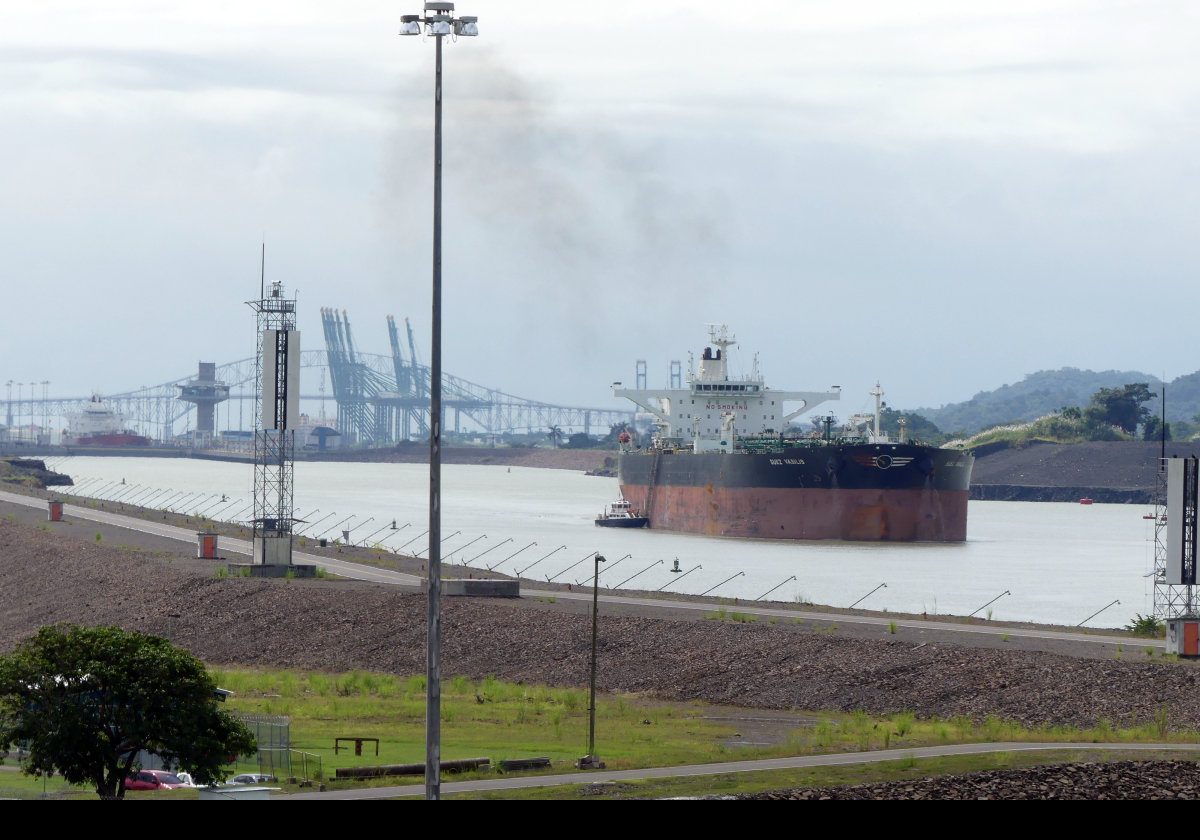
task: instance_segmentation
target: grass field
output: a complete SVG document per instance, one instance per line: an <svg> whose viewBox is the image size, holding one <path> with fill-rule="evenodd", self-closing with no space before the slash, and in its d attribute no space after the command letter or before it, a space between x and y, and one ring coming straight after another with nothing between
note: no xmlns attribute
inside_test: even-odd
<svg viewBox="0 0 1200 840"><path fill-rule="evenodd" d="M736 710L697 703L672 703L636 696L600 696L597 705L597 752L612 770L748 759L991 741L1063 741L1066 750L1062 755L977 756L795 771L735 774L585 788L572 787L503 793L504 797L553 798L696 795L900 778L1071 758L1069 742L1129 743L1136 742L1197 742L1197 733L1175 731L1164 711L1151 720L1120 729L1103 721L1094 728L1046 727L1028 728L990 716L984 721L920 719L907 712L879 718L860 711L851 714L810 712L794 726L780 723L770 745L737 747ZM227 705L230 711L290 717L290 748L319 758L319 773L310 757L309 776L335 789L363 783L333 780L335 768L424 762L425 679L358 671L338 674L215 668L217 684L234 692ZM588 694L582 689L524 685L456 677L445 680L442 693L442 759L489 758L494 768L503 759L546 756L555 764L553 772L562 772L587 751ZM94 797L89 791L72 791L58 779L29 778L7 769L0 773L0 796L30 797L47 795ZM338 737L377 738L379 752L367 741L360 756L345 747L335 753L334 742ZM165 793L130 793L128 798L194 798L194 790ZM421 777L391 777L371 784L416 783ZM453 778L491 777L495 771L478 771ZM256 769L243 762L240 771Z"/></svg>

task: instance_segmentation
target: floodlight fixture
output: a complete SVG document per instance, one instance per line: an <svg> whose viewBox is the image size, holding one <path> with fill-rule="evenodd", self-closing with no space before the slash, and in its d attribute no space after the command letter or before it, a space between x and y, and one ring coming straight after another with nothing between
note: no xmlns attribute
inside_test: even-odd
<svg viewBox="0 0 1200 840"><path fill-rule="evenodd" d="M425 16L417 15L402 15L399 35L412 36L424 33L438 38L451 35L456 36L473 37L478 36L478 16L463 16L459 18L454 18L454 2L426 2L424 6Z"/></svg>

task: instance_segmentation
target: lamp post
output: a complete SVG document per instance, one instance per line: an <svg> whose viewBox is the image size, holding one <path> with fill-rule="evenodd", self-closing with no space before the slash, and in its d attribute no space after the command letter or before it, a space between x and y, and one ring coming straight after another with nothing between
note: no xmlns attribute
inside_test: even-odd
<svg viewBox="0 0 1200 840"><path fill-rule="evenodd" d="M477 17L454 17L454 4L450 2L425 2L423 15L404 15L401 19L400 35L415 36L424 33L434 38L435 42L433 246L432 259L432 344L430 370L430 463L428 627L427 660L426 757L425 777L426 799L440 800L440 598L441 580L440 557L440 476L441 398L441 249L442 89L442 39L446 36L477 36Z"/></svg>
<svg viewBox="0 0 1200 840"><path fill-rule="evenodd" d="M978 608L967 616L969 619L980 611L994 603L1006 595L1011 595L1010 590L1005 590L1005 591L980 607Z"/></svg>
<svg viewBox="0 0 1200 840"><path fill-rule="evenodd" d="M598 769L603 767L596 756L595 749L596 689L596 666L599 564L607 560L599 553L595 554L593 592L592 628L591 647L588 754L578 763L579 769Z"/></svg>

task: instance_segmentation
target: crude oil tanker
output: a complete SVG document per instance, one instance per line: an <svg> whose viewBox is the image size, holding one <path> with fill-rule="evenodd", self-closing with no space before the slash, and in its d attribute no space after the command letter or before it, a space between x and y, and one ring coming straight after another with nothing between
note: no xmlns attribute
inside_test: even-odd
<svg viewBox="0 0 1200 840"><path fill-rule="evenodd" d="M962 541L966 539L968 491L974 457L969 451L934 447L903 439L893 442L878 428L881 392L877 385L875 415L854 415L835 436L831 419L821 429L808 434L784 433L789 421L825 402L840 399L840 387L826 392L791 392L768 389L755 364L751 375L732 379L728 372L728 350L736 341L723 326L710 326L711 346L705 348L697 372L690 361L686 387L656 390L613 387L615 396L629 399L653 416L654 436L649 446L636 449L624 434L617 472L623 496L654 528L721 536L805 540L902 541ZM784 404L801 405L788 412Z"/></svg>
<svg viewBox="0 0 1200 840"><path fill-rule="evenodd" d="M94 394L81 411L69 415L69 431L64 431L63 444L69 446L117 447L149 446L151 440L127 428L126 418L103 402L99 395Z"/></svg>

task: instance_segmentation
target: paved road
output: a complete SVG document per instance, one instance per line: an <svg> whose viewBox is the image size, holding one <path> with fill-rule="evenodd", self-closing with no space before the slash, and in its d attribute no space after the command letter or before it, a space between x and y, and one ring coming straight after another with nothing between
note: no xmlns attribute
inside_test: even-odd
<svg viewBox="0 0 1200 840"><path fill-rule="evenodd" d="M1017 628L1001 625L974 625L935 621L761 607L743 601L736 606L737 612L756 616L803 620L827 624L837 623L875 626L886 628L893 623L899 628L1042 640L1065 641L1100 645L1151 646L1165 649L1165 642L1160 640L1060 631ZM712 603L685 601L673 601L622 596L600 595L600 602L643 607L679 609L711 613L714 608ZM522 588L522 597L552 597L558 599L592 601L591 591L569 592Z"/></svg>
<svg viewBox="0 0 1200 840"><path fill-rule="evenodd" d="M920 631L988 636L1051 642L1068 642L1104 646L1133 645L1165 650L1165 642L1161 640L983 624L962 624L950 622L762 607L742 602L737 607L737 612L766 618L797 619L824 624L857 625L886 629L893 623L899 628ZM319 565L336 574L348 578L413 588L425 588L423 577L300 552L293 554L297 563ZM89 520L195 544L195 531L126 515L72 505L64 505L64 515ZM602 603L658 610L675 610L710 613L714 604L685 600L654 599L601 594ZM592 601L591 591L544 590L523 588L522 597L586 601ZM46 500L0 490L0 501L45 510ZM248 556L252 553L247 541L223 537L220 543L223 550Z"/></svg>
<svg viewBox="0 0 1200 840"><path fill-rule="evenodd" d="M64 503L64 517L92 521L196 545L196 531L125 515ZM292 558L299 565L318 565L337 575L353 579L424 589L424 579L418 576L295 551ZM46 510L46 500L0 490L0 501ZM219 544L222 551L249 557L252 553L251 542L222 536Z"/></svg>
<svg viewBox="0 0 1200 840"><path fill-rule="evenodd" d="M444 795L468 792L497 791L575 784L587 784L660 778L671 778L818 767L876 763L911 758L917 759L959 755L972 755L1003 752L1022 752L1059 750L1128 752L1169 751L1200 752L1200 744L1139 744L1093 743L999 742L871 751L866 753L842 753L825 755L738 761L709 764L613 771L592 771L540 776L489 779L463 782L443 782L441 789ZM377 799L425 796L424 782L420 784L286 795L272 798L283 800L335 799Z"/></svg>

